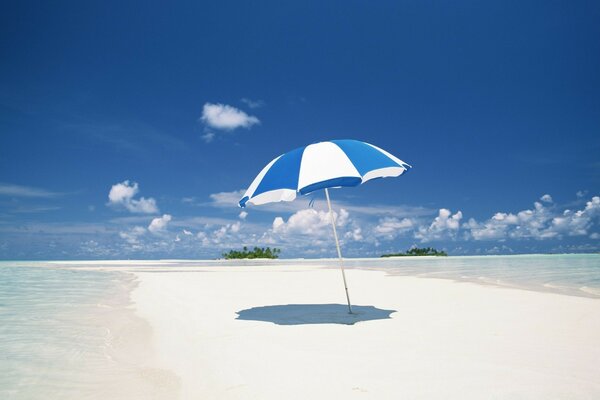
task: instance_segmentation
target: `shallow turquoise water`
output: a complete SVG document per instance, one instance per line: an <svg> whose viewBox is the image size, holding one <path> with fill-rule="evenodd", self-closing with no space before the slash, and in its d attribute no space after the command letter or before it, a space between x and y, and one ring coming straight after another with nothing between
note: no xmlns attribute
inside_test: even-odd
<svg viewBox="0 0 600 400"><path fill-rule="evenodd" d="M404 257L369 259L344 259L344 265L348 268L382 270L394 275L405 275L466 281L538 291L551 292L587 297L600 298L600 254L565 254L561 255L521 255L499 256L421 257ZM333 268L338 267L338 260L284 260L276 262L286 264L294 264L298 263L329 266ZM243 261L247 264L253 262Z"/></svg>
<svg viewBox="0 0 600 400"><path fill-rule="evenodd" d="M140 369L139 360L133 353L125 354L124 340L130 332L139 335L143 328L129 307L129 292L134 284L132 275L119 272L105 272L25 266L29 263L14 263L2 262L0 266L0 399L59 399L144 398L145 384L139 382Z"/></svg>
<svg viewBox="0 0 600 400"><path fill-rule="evenodd" d="M600 298L600 254L570 254L568 255L529 255L507 256L486 256L418 258L395 258L377 261L369 265L362 261L350 261L348 266L365 268L382 269L392 274L460 280L539 291L552 292L578 296Z"/></svg>

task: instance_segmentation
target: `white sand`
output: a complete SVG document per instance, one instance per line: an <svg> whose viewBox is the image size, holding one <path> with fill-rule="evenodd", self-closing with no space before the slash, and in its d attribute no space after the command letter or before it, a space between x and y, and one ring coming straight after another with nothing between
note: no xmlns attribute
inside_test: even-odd
<svg viewBox="0 0 600 400"><path fill-rule="evenodd" d="M160 367L170 369L180 378L182 399L600 399L600 300L414 277L386 276L384 272L352 270L346 271L353 303L396 311L391 318L360 322L354 325L330 324L279 325L269 322L236 319L236 311L269 305L345 303L339 271L306 266L230 267L191 267L136 270L141 282L133 294L139 315L148 320L153 329ZM271 316L284 321L289 316L284 308Z"/></svg>

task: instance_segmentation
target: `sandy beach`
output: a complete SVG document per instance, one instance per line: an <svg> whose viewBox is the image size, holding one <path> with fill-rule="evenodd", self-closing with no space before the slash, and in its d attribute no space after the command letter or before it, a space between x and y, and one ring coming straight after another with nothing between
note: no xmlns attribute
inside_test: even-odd
<svg viewBox="0 0 600 400"><path fill-rule="evenodd" d="M131 295L138 315L148 321L151 327L156 366L172 371L179 379L181 399L290 399L323 398L392 399L600 399L600 301L596 299L497 287L448 280L388 275L383 271L347 270L350 292L357 313L350 317L344 310L344 295L339 270L314 266L194 266L180 267L131 268L140 281Z"/></svg>

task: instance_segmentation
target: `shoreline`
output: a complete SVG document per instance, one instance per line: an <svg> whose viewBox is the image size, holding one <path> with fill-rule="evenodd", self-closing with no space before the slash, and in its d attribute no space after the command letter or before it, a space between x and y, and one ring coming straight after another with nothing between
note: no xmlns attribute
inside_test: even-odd
<svg viewBox="0 0 600 400"><path fill-rule="evenodd" d="M172 371L164 368L156 359L157 350L153 339L154 329L148 320L140 316L133 298L133 294L139 286L140 282L137 275L129 272L117 271L124 276L118 279L123 287L122 299L118 302L113 299L106 300L114 302L113 308L107 315L104 323L107 330L105 346L105 357L113 363L113 369L121 370L121 374L126 374L126 378L120 377L122 381L118 388L113 385L105 385L115 392L102 393L101 398L124 399L144 399L149 398L158 400L178 398L180 384L176 374Z"/></svg>
<svg viewBox="0 0 600 400"><path fill-rule="evenodd" d="M313 266L285 266L267 265L263 266L160 268L128 270L137 276L139 284L131 294L138 314L150 323L159 364L176 374L181 382L181 398L377 398L395 398L399 394L409 398L455 398L510 397L516 394L526 399L593 398L600 396L600 350L596 344L600 333L600 303L597 299L490 286L440 279L390 275L380 271L347 269L353 304L394 311L389 318L362 321L352 325L333 323L300 323L327 305L344 303L339 271ZM306 315L292 317L290 305L309 306ZM256 312L270 307L275 311L256 319ZM250 310L256 320L235 319Z"/></svg>
<svg viewBox="0 0 600 400"><path fill-rule="evenodd" d="M542 257L534 255L450 257L426 256L416 256L381 258L344 259L345 269L377 270L386 272L391 275L412 276L441 279L460 282L472 282L477 284L547 293L556 293L579 297L600 299L600 256L592 255L571 254L573 255L546 255ZM145 268L154 270L164 268L183 271L199 267L234 268L265 265L294 267L299 266L321 267L335 269L339 268L339 259L323 259L229 260L149 260L145 261L127 260L61 261L31 263L21 262L25 266L31 266L73 269L117 271L138 271Z"/></svg>
<svg viewBox="0 0 600 400"><path fill-rule="evenodd" d="M154 358L153 329L148 320L139 316L131 297L140 282L134 274L120 271L115 272L46 268L2 268L0 291L0 311L2 322L0 326L0 371L0 398L17 400L45 398L76 399L175 399L179 384L174 373L163 368Z"/></svg>
<svg viewBox="0 0 600 400"><path fill-rule="evenodd" d="M259 259L225 259L221 258L207 259L125 259L82 259L62 260L58 259L46 260L39 259L23 260L16 260L0 259L0 263L24 263L28 265L32 263L43 264L73 265L82 264L96 265L107 264L121 265L128 264L137 265L142 264L155 265L167 263L189 264L190 263L206 262L211 263L244 262L260 261L269 262L292 262L296 261L305 262L332 261L337 261L338 257L303 258L299 257L297 258ZM344 256L344 260L355 261L390 259L433 259L443 257L452 259L461 258L486 258L509 257L528 257L533 256L537 257L541 256L545 257L562 256L600 256L600 253L519 253L517 254L482 254L460 255L434 256L413 256L383 257L379 256L373 257L350 257Z"/></svg>

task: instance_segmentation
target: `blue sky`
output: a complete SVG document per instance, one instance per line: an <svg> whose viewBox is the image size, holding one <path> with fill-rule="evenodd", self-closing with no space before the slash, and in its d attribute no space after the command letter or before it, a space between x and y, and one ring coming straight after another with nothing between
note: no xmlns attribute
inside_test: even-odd
<svg viewBox="0 0 600 400"><path fill-rule="evenodd" d="M211 258L243 244L281 247L283 257L335 256L321 193L291 203L251 207L242 215L234 203L267 161L286 151L312 142L341 138L359 139L378 145L414 166L408 175L331 192L339 217L345 255L367 257L424 245L447 249L452 254L600 251L600 5L596 2L332 2L310 5L305 2L179 2L175 4L107 2L4 3L0 22L0 259L179 258Z"/></svg>

